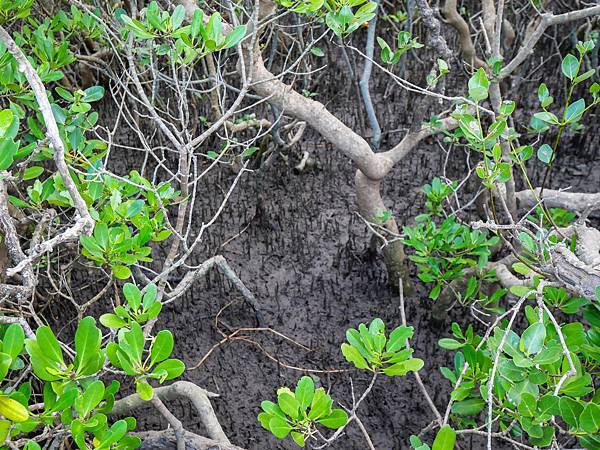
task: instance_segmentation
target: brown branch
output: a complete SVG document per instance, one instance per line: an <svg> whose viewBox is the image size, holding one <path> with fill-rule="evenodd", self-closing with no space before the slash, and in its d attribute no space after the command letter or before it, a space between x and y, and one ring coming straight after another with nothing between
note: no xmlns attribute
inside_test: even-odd
<svg viewBox="0 0 600 450"><path fill-rule="evenodd" d="M476 55L476 51L471 37L469 27L467 23L457 10L457 0L446 0L442 9L443 14L447 23L454 27L458 33L459 37L459 44L462 56L469 64L476 68L482 67L486 64Z"/></svg>

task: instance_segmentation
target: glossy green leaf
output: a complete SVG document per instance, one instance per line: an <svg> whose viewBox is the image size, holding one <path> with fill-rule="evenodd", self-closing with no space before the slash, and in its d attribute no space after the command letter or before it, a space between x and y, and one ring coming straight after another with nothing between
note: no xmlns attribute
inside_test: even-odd
<svg viewBox="0 0 600 450"><path fill-rule="evenodd" d="M586 404L579 418L579 423L581 428L586 432L592 434L597 433L600 429L600 406L592 402Z"/></svg>
<svg viewBox="0 0 600 450"><path fill-rule="evenodd" d="M136 385L136 391L141 398L146 401L150 401L154 395L154 391L152 387L148 383L144 382L137 382Z"/></svg>
<svg viewBox="0 0 600 450"><path fill-rule="evenodd" d="M96 325L96 320L89 316L81 320L78 326L75 336L75 342L76 356L74 362L76 370L78 376L86 376L94 374L102 368L105 358L101 350L102 336L100 329Z"/></svg>
<svg viewBox="0 0 600 450"><path fill-rule="evenodd" d="M323 417L318 420L318 423L328 428L332 429L336 429L340 428L345 425L348 421L348 415L344 410L340 409L333 409L331 413L327 416Z"/></svg>
<svg viewBox="0 0 600 450"><path fill-rule="evenodd" d="M540 352L543 347L546 336L546 326L542 323L534 323L525 330L522 335L519 345L519 349L527 355L534 355Z"/></svg>
<svg viewBox="0 0 600 450"><path fill-rule="evenodd" d="M172 333L168 330L161 330L154 339L150 352L151 360L151 364L155 364L168 358L171 354L173 350L174 345L174 341Z"/></svg>
<svg viewBox="0 0 600 450"><path fill-rule="evenodd" d="M344 342L341 346L342 353L347 361L352 363L356 368L361 369L366 369L370 366L355 347L345 343Z"/></svg>
<svg viewBox="0 0 600 450"><path fill-rule="evenodd" d="M561 67L562 71L565 76L570 79L573 80L577 74L579 69L579 60L573 54L569 54L562 60Z"/></svg>
<svg viewBox="0 0 600 450"><path fill-rule="evenodd" d="M269 428L271 431L277 438L282 439L286 437L290 432L292 430L292 426L285 420L277 416L275 416L270 419L269 424Z"/></svg>
<svg viewBox="0 0 600 450"><path fill-rule="evenodd" d="M437 434L433 443L432 450L453 450L456 439L456 433L454 429L448 425L446 425L439 429Z"/></svg>
<svg viewBox="0 0 600 450"><path fill-rule="evenodd" d="M25 338L24 332L22 326L19 324L11 324L6 330L2 344L2 352L8 354L11 358L15 359L22 351L24 346Z"/></svg>
<svg viewBox="0 0 600 450"><path fill-rule="evenodd" d="M302 411L305 411L311 403L314 396L314 382L312 378L308 376L303 376L297 384L295 391L295 398L299 403Z"/></svg>

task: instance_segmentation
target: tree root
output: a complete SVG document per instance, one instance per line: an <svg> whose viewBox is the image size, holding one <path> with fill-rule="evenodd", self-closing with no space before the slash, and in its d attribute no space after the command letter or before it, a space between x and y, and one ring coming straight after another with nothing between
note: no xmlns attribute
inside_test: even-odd
<svg viewBox="0 0 600 450"><path fill-rule="evenodd" d="M176 438L172 428L160 431L151 431L134 433L143 440L140 450L171 450L176 448ZM206 438L185 430L184 437L186 450L244 450L243 448L233 445Z"/></svg>

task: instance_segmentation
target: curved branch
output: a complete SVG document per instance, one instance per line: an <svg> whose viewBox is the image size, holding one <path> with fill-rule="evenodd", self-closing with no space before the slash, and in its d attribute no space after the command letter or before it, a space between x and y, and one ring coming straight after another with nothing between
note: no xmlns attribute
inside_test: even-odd
<svg viewBox="0 0 600 450"><path fill-rule="evenodd" d="M510 75L522 62L526 60L533 51L535 46L547 28L551 26L565 23L597 15L600 15L600 5L578 10L556 15L549 13L541 15L541 20L537 26L524 40L515 57L501 70L500 77L501 79Z"/></svg>
<svg viewBox="0 0 600 450"><path fill-rule="evenodd" d="M196 409L209 437L221 443L230 444L229 440L225 434L218 420L209 400L209 392L190 382L184 381L178 381L170 385L154 388L155 395L163 401L172 401L178 398L186 398L190 400ZM132 410L149 404L140 398L139 394L132 394L115 402L111 415L122 415L127 414Z"/></svg>
<svg viewBox="0 0 600 450"><path fill-rule="evenodd" d="M442 9L442 12L447 22L448 23L457 30L459 37L459 44L463 58L470 64L476 68L482 67L486 64L476 55L476 51L471 37L469 27L467 23L457 11L457 0L446 0Z"/></svg>

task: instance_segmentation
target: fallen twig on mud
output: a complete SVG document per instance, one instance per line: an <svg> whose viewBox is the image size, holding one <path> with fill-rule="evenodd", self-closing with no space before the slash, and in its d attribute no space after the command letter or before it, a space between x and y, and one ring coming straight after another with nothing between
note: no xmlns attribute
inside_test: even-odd
<svg viewBox="0 0 600 450"><path fill-rule="evenodd" d="M301 348L306 351L312 351L312 349L277 331L271 328L265 327L245 327L237 329L227 335L219 326L219 317L225 309L226 309L234 302L231 302L221 308L215 317L215 329L224 337L219 342L215 343L201 359L198 363L187 370L195 370L202 366L213 352L218 348L227 343L237 341L245 342L255 346L269 359L275 362L282 367L292 370L311 373L338 373L347 372L347 369L313 369L294 366L281 362L279 359L267 352L261 344L244 335L240 336L241 333L254 332L266 332L271 333Z"/></svg>

